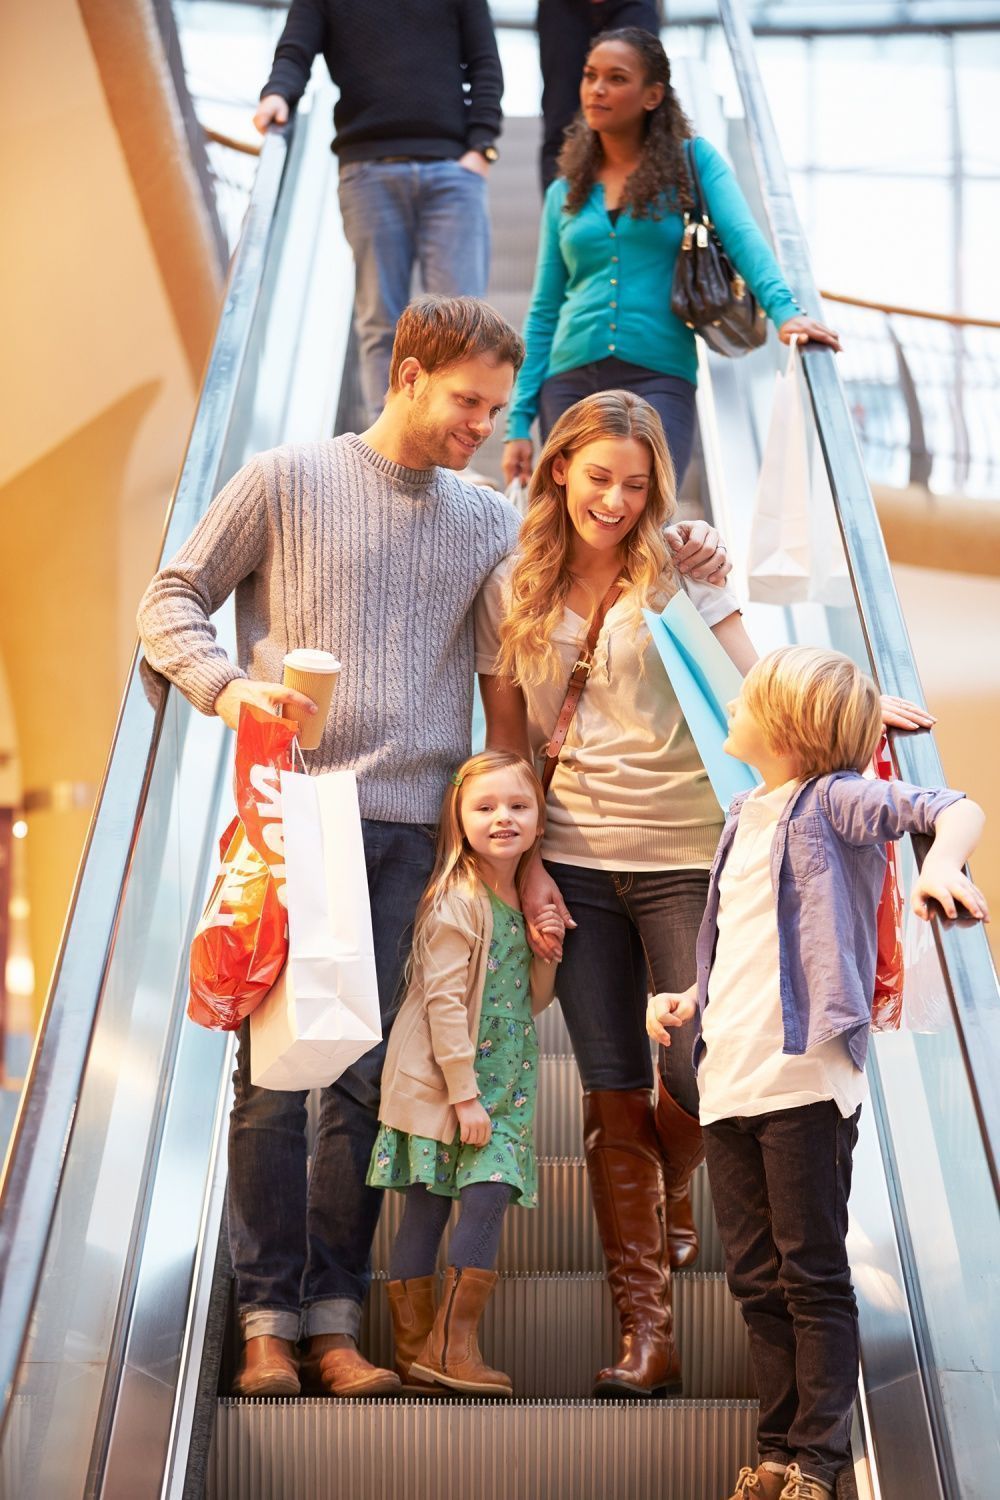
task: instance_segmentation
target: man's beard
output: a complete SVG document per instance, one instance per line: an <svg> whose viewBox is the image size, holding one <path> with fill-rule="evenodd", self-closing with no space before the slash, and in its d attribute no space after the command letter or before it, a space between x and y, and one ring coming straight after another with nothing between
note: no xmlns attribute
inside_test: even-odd
<svg viewBox="0 0 1000 1500"><path fill-rule="evenodd" d="M408 427L408 437L412 445L418 447L422 455L422 466L427 468L439 466L458 471L465 470L474 454L460 452L453 443L449 442L450 432L431 421L427 414L426 405L419 397L415 404Z"/></svg>

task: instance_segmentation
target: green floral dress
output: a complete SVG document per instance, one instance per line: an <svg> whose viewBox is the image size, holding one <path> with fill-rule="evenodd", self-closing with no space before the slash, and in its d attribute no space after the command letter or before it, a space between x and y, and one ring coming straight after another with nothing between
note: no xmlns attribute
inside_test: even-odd
<svg viewBox="0 0 1000 1500"><path fill-rule="evenodd" d="M457 1133L452 1143L443 1143L380 1125L367 1176L369 1186L400 1189L422 1182L433 1193L456 1198L463 1187L475 1182L506 1182L513 1188L512 1201L529 1208L537 1205L537 1177L533 1130L537 1088L538 1044L531 1006L529 979L531 958L523 916L489 891L493 923L481 1013L475 1069L480 1101L493 1122L491 1139L484 1148L462 1144Z"/></svg>

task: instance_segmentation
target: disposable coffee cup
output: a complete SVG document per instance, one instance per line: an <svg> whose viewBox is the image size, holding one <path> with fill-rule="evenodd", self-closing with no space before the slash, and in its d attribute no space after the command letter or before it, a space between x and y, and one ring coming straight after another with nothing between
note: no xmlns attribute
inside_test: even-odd
<svg viewBox="0 0 1000 1500"><path fill-rule="evenodd" d="M283 661L283 684L313 700L318 707L315 715L302 714L299 719L299 745L304 750L313 750L320 745L333 693L341 667L340 662L330 653L320 650L302 648L286 654ZM294 717L294 711L289 712L286 706L289 717Z"/></svg>

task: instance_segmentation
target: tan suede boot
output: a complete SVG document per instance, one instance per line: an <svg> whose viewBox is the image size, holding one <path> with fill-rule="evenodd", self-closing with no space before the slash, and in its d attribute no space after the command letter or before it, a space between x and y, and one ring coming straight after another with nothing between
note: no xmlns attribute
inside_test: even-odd
<svg viewBox="0 0 1000 1500"><path fill-rule="evenodd" d="M233 1394L239 1396L294 1396L300 1393L298 1366L293 1342L273 1335L257 1335L247 1339L244 1346L239 1369L233 1384Z"/></svg>
<svg viewBox="0 0 1000 1500"><path fill-rule="evenodd" d="M399 1394L401 1385L398 1375L394 1372L374 1366L362 1356L353 1339L344 1334L314 1335L309 1341L301 1367L304 1381L312 1391L343 1397L362 1397Z"/></svg>
<svg viewBox="0 0 1000 1500"><path fill-rule="evenodd" d="M594 1207L607 1266L607 1277L619 1314L621 1341L617 1362L599 1373L594 1390L596 1396L614 1398L681 1395L681 1368L674 1340L670 1272L666 1249L664 1188L658 1143L653 1121L651 1091L644 1089L617 1091L592 1091L584 1094L584 1145Z"/></svg>
<svg viewBox="0 0 1000 1500"><path fill-rule="evenodd" d="M505 1373L492 1369L484 1363L478 1344L478 1326L498 1278L496 1273L469 1267L448 1267L443 1294L433 1327L421 1353L411 1366L411 1374L442 1384L452 1389L472 1394L512 1396L512 1382Z"/></svg>
<svg viewBox="0 0 1000 1500"><path fill-rule="evenodd" d="M658 1082L654 1119L663 1169L667 1216L667 1241L671 1269L691 1269L699 1254L699 1238L693 1215L690 1191L691 1176L704 1157L704 1148L700 1124L679 1105L667 1091L661 1075Z"/></svg>
<svg viewBox="0 0 1000 1500"><path fill-rule="evenodd" d="M410 1375L414 1359L421 1353L434 1324L436 1307L435 1291L437 1277L433 1276L388 1281L387 1290L393 1329L396 1370L401 1380L404 1393L444 1395L443 1386L422 1381Z"/></svg>
<svg viewBox="0 0 1000 1500"><path fill-rule="evenodd" d="M737 1481L736 1488L729 1500L779 1500L785 1483L785 1467L771 1464L761 1464L754 1470L748 1466L741 1469Z"/></svg>

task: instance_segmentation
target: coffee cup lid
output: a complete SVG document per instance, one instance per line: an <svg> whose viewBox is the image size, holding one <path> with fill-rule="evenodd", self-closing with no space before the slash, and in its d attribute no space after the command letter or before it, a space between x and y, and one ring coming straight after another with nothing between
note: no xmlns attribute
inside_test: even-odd
<svg viewBox="0 0 1000 1500"><path fill-rule="evenodd" d="M319 673L332 673L341 671L341 663L330 653L322 650L306 648L298 648L286 654L283 660L284 665L301 671Z"/></svg>

